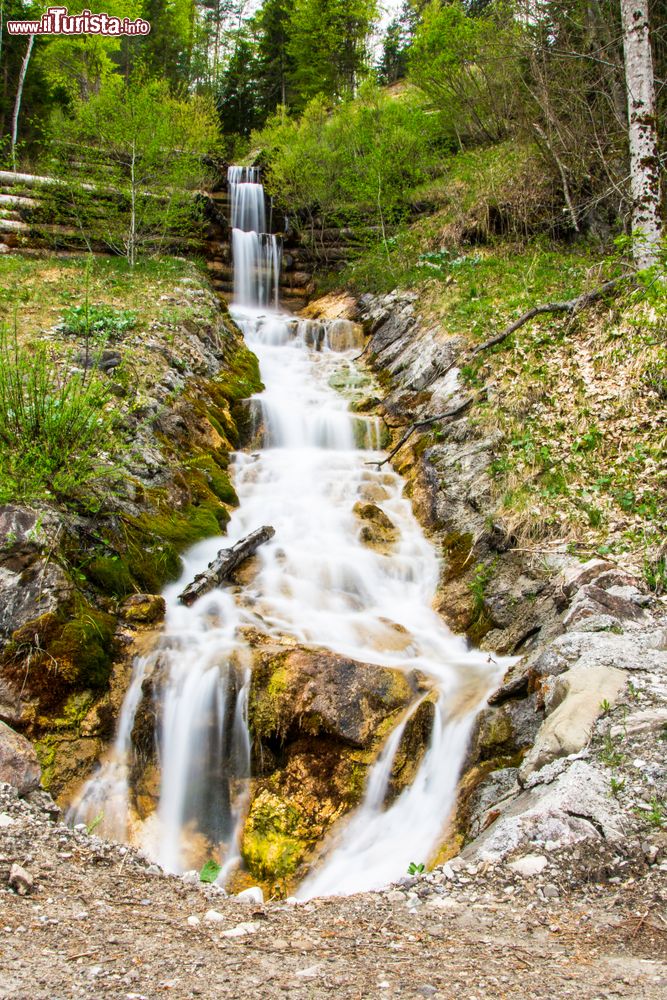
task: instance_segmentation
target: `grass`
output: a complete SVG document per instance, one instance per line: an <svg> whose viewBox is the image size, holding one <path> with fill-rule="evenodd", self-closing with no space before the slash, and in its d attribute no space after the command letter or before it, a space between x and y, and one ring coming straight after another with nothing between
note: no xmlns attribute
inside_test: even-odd
<svg viewBox="0 0 667 1000"><path fill-rule="evenodd" d="M91 489L110 477L109 465L100 459L110 437L113 413L108 407L110 396L108 385L96 374L63 371L44 343L37 343L28 348L19 344L16 335L0 329L0 502L30 501L67 498L81 500L91 500Z"/></svg>

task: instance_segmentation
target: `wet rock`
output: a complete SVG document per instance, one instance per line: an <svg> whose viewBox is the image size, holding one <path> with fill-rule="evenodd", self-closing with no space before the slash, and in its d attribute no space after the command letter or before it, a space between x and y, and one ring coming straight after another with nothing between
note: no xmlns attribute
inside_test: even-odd
<svg viewBox="0 0 667 1000"><path fill-rule="evenodd" d="M121 606L121 615L124 620L130 623L145 624L152 624L163 619L166 611L166 606L164 598L158 595L150 594L134 594L124 600Z"/></svg>
<svg viewBox="0 0 667 1000"><path fill-rule="evenodd" d="M525 782L527 777L555 759L576 753L589 743L595 721L603 713L602 703L606 702L613 706L626 684L626 674L612 667L597 666L593 667L576 667L556 679L555 688L550 697L550 713L537 734L534 745L522 763L519 773L520 782Z"/></svg>
<svg viewBox="0 0 667 1000"><path fill-rule="evenodd" d="M398 540L398 531L389 517L375 503L365 503L357 502L354 507L354 513L362 522L360 538L363 543L373 548L383 549L391 546Z"/></svg>
<svg viewBox="0 0 667 1000"><path fill-rule="evenodd" d="M539 710L537 696L534 694L523 699L506 701L499 707L491 707L481 712L477 718L471 742L471 761L488 760L499 757L513 757L531 745L542 723L543 715Z"/></svg>
<svg viewBox="0 0 667 1000"><path fill-rule="evenodd" d="M41 768L33 746L27 739L0 721L0 780L15 787L20 795L25 796L38 787L41 779Z"/></svg>
<svg viewBox="0 0 667 1000"><path fill-rule="evenodd" d="M26 869L15 863L11 867L8 879L9 885L18 895L23 896L30 894L34 886L34 881L32 876Z"/></svg>
<svg viewBox="0 0 667 1000"><path fill-rule="evenodd" d="M298 649L285 653L265 656L253 672L249 710L251 727L258 736L265 737L303 734L309 736L327 735L355 747L370 747L386 728L387 720L411 702L417 693L418 679L414 677L408 678L401 670L361 663L329 652Z"/></svg>

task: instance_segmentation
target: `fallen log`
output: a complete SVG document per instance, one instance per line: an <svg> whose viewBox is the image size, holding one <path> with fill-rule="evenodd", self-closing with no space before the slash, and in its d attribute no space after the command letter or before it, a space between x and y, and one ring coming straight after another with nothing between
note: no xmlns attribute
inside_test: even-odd
<svg viewBox="0 0 667 1000"><path fill-rule="evenodd" d="M239 565L253 554L259 546L274 536L276 530L270 526L264 526L252 532L229 548L221 549L215 558L203 573L197 574L192 582L183 590L178 599L181 603L190 606L200 597L224 581Z"/></svg>

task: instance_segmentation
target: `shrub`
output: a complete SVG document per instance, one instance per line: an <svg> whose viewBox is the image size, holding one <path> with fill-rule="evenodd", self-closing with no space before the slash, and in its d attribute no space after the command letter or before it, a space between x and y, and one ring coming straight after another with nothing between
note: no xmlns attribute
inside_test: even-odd
<svg viewBox="0 0 667 1000"><path fill-rule="evenodd" d="M109 390L98 374L74 372L70 374L60 368L55 357L44 344L33 345L28 349L19 344L15 333L10 335L0 327L0 502L54 498L83 500L94 482L106 473L98 458L110 430L111 415L107 408Z"/></svg>
<svg viewBox="0 0 667 1000"><path fill-rule="evenodd" d="M64 333L74 336L83 336L104 339L120 339L124 333L134 328L137 322L137 314L127 309L119 309L109 305L89 305L85 303L81 305L71 307L63 313L62 329Z"/></svg>

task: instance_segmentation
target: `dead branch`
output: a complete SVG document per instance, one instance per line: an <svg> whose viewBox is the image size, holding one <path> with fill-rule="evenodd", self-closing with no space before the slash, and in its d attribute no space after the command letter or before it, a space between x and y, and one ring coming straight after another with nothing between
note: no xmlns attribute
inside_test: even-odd
<svg viewBox="0 0 667 1000"><path fill-rule="evenodd" d="M389 462L405 444L416 430L440 421L458 416L466 410L474 403L480 400L486 393L486 389L482 389L478 394L469 397L458 406L450 410L443 413L424 418L414 422L396 445L381 462L369 462L365 464L376 466L379 470L385 464Z"/></svg>
<svg viewBox="0 0 667 1000"><path fill-rule="evenodd" d="M574 315L612 291L617 290L621 284L634 276L633 274L625 274L604 283L596 289L583 293L573 299L543 304L532 308L526 312L503 331L474 348L468 356L468 360L491 347L502 342L536 316L551 313L565 313Z"/></svg>
<svg viewBox="0 0 667 1000"><path fill-rule="evenodd" d="M204 572L196 575L194 579L178 597L179 601L188 606L192 605L198 598L212 589L226 579L239 565L253 554L259 546L274 536L276 530L270 526L264 526L257 529L227 549L221 549L215 558Z"/></svg>

